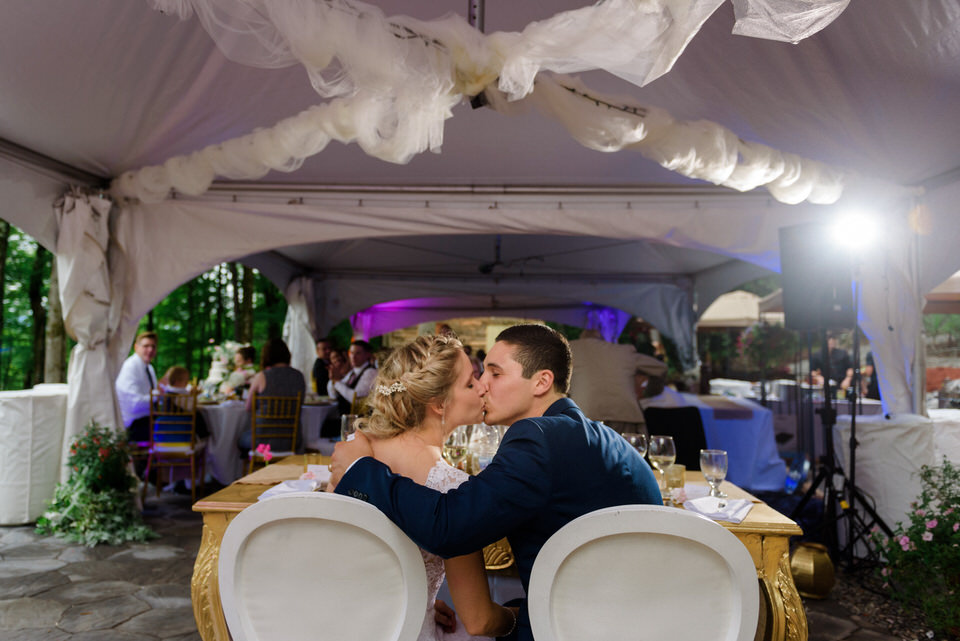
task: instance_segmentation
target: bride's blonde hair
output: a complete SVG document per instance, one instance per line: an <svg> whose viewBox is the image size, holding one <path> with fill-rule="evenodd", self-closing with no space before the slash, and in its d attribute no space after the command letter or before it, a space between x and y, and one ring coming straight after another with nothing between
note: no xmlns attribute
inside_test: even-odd
<svg viewBox="0 0 960 641"><path fill-rule="evenodd" d="M393 351L382 365L367 401L374 411L369 418L360 422L359 428L367 435L376 438L389 438L421 425L425 419L428 405L432 402L446 400L457 377L457 365L463 344L455 337L446 335L419 336L405 345Z"/></svg>

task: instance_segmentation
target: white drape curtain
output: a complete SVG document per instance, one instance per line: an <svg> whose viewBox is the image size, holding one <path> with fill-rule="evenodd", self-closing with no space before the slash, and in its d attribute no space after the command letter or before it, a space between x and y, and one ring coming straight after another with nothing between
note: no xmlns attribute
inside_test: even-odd
<svg viewBox="0 0 960 641"><path fill-rule="evenodd" d="M608 0L529 24L520 32L481 34L457 14L426 22L406 16L385 16L377 6L345 0L150 0L159 9L187 18L194 12L226 57L244 64L270 68L302 64L317 94L332 101L310 108L269 128L126 174L114 181L113 193L154 203L168 196L172 188L193 196L204 192L216 176L255 180L271 170L293 171L333 140L358 144L366 153L387 161L405 163L424 150L440 151L444 123L459 100L487 90L499 112L514 113L506 104L533 94L540 110L561 121L581 144L608 152L631 147L677 173L744 190L765 184L775 198L784 202L835 202L843 186L840 172L815 162L737 139L737 135L710 121L678 122L663 110L621 104L619 100L570 90L572 79L555 88L541 72L572 73L600 68L641 86L668 72L687 45L723 0ZM736 33L796 42L824 27L843 11L850 0L736 0Z"/></svg>
<svg viewBox="0 0 960 641"><path fill-rule="evenodd" d="M56 255L61 299L66 329L77 342L71 353L68 375L68 401L63 446L64 461L72 440L90 420L118 429L123 429L113 391L118 364L109 349L110 340L117 336L124 299L122 287L117 287L116 283L122 273L118 248L111 240L110 212L113 202L101 196L95 196L73 188L55 205L59 229L56 245ZM62 480L67 476L65 468L61 473Z"/></svg>
<svg viewBox="0 0 960 641"><path fill-rule="evenodd" d="M312 280L306 277L299 277L290 283L285 292L285 296L288 304L286 316L282 332L282 336L291 354L291 366L300 371L309 385L313 365L316 358L316 345L315 341L316 329L313 314L315 307L313 298L313 285ZM313 388L308 385L308 390Z"/></svg>

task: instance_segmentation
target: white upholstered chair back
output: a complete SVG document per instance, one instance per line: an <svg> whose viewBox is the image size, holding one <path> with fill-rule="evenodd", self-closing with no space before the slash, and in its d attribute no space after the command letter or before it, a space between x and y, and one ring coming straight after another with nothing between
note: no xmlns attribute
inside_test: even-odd
<svg viewBox="0 0 960 641"><path fill-rule="evenodd" d="M647 505L630 505L599 510L580 517L560 529L546 542L536 559L531 574L528 605L533 633L537 641L581 641L585 639L672 639L724 641L751 641L755 637L759 609L759 587L755 567L745 546L725 528L704 517L675 508Z"/></svg>
<svg viewBox="0 0 960 641"><path fill-rule="evenodd" d="M233 641L344 639L372 641L397 641L416 640L426 613L427 588L424 564L418 548L376 508L355 499L327 493L296 493L277 496L250 506L235 517L225 531L219 555L219 585L222 607Z"/></svg>

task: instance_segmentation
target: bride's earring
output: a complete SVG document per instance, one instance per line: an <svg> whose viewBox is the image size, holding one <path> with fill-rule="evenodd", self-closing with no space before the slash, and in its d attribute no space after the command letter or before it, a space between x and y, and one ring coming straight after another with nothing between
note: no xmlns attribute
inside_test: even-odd
<svg viewBox="0 0 960 641"><path fill-rule="evenodd" d="M444 406L442 411L441 420L441 429L444 430L445 428L445 406Z"/></svg>

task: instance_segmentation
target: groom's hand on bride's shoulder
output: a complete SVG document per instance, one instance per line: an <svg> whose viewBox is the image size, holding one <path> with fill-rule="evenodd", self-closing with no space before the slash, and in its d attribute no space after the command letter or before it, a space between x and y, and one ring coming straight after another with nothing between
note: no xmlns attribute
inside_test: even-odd
<svg viewBox="0 0 960 641"><path fill-rule="evenodd" d="M328 486L336 487L346 470L358 459L367 456L373 456L373 451L368 439L362 432L356 431L352 440L337 443L331 458L330 468L331 476Z"/></svg>

